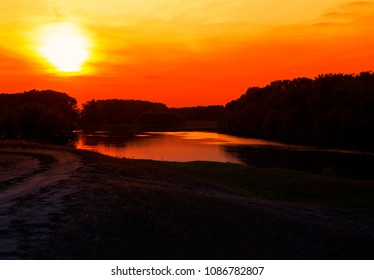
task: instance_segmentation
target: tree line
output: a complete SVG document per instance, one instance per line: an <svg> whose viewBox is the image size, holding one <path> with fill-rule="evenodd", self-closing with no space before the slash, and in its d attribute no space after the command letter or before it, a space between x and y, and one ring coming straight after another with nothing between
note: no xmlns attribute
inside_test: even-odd
<svg viewBox="0 0 374 280"><path fill-rule="evenodd" d="M320 75L314 79L300 78L289 80L275 81L263 88L251 87L239 99L229 102L226 106L218 125L220 132L241 136L284 141L293 143L344 148L366 149L373 150L374 136L374 74L370 72L363 72L357 75L335 74Z"/></svg>
<svg viewBox="0 0 374 280"><path fill-rule="evenodd" d="M79 113L76 100L65 93L56 92L51 90L40 91L34 90L22 93L10 94L0 94L0 138L4 139L24 139L45 142L51 142L61 144L66 144L72 136L72 131L78 127Z"/></svg>
<svg viewBox="0 0 374 280"><path fill-rule="evenodd" d="M168 108L165 104L146 101L113 99L101 100L90 100L82 105L82 109L78 108L76 100L67 94L50 90L41 91L33 90L24 93L8 94L0 94L0 138L21 139L54 142L63 142L72 135L74 129L90 126L95 127L110 125L118 126L135 125L170 127L180 128L184 121L218 121L219 132L240 136L262 138L300 144L373 150L374 136L374 73L364 72L356 75L336 74L321 75L313 79L301 78L290 80L275 81L264 87L251 87L238 99L230 102L224 106L203 106L180 108Z"/></svg>
<svg viewBox="0 0 374 280"><path fill-rule="evenodd" d="M224 106L203 106L179 108L168 108L165 104L146 101L135 100L107 99L105 100L91 100L83 104L83 107L81 113L81 125L86 126L125 125L131 125L138 124L143 125L164 127L179 126L186 121L217 121L224 109Z"/></svg>
<svg viewBox="0 0 374 280"><path fill-rule="evenodd" d="M136 100L106 99L108 100L91 100L83 104L81 109L78 108L76 99L70 96L65 93L48 90L41 91L35 90L31 90L23 93L7 94L0 94L0 139L22 139L63 144L67 143L74 136L73 131L80 128L89 127L95 128L109 126L147 126L167 128L174 127L178 127L186 121L195 120L199 120L203 121L210 120L217 121L220 114L224 108L223 106L203 106L183 108L168 108L165 104L146 101Z"/></svg>

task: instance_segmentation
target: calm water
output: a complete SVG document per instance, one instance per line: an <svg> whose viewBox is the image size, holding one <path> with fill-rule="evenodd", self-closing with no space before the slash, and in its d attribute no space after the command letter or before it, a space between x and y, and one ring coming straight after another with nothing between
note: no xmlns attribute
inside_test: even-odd
<svg viewBox="0 0 374 280"><path fill-rule="evenodd" d="M146 159L172 161L197 161L195 160L226 162L243 163L237 154L230 152L229 146L234 146L251 145L284 146L280 143L256 139L241 138L227 135L209 132L149 132L136 135L132 137L124 136L113 134L109 131L97 131L88 133L83 131L77 144L77 148L89 150L116 157L138 159Z"/></svg>

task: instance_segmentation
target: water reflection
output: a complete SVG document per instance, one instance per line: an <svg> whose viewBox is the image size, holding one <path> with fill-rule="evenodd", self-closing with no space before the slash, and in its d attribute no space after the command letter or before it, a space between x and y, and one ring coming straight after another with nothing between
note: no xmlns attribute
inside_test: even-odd
<svg viewBox="0 0 374 280"><path fill-rule="evenodd" d="M96 131L88 133L83 131L77 144L77 148L89 150L116 157L121 157L139 159L146 159L172 161L196 161L196 160L225 162L244 163L235 153L233 153L225 147L233 145L271 145L282 146L282 144L258 139L250 139L209 132L149 132L143 133L130 137L128 135L112 134L108 131Z"/></svg>
<svg viewBox="0 0 374 280"><path fill-rule="evenodd" d="M115 157L123 158L161 160L168 161L210 161L240 163L263 168L282 168L310 172L323 175L368 180L374 180L374 155L350 151L321 149L303 146L290 145L258 139L243 138L210 132L149 132L133 135L125 133L106 131L95 131L93 132L82 132L77 143L77 148L89 150Z"/></svg>

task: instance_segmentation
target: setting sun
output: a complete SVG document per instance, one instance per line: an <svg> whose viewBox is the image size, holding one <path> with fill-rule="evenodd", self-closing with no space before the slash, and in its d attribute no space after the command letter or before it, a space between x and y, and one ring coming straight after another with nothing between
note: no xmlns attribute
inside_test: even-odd
<svg viewBox="0 0 374 280"><path fill-rule="evenodd" d="M69 23L60 23L47 26L42 28L41 42L38 50L41 56L54 66L57 71L70 73L73 72L80 72L84 63L88 60L90 54L89 47L89 40L83 34L77 26Z"/></svg>

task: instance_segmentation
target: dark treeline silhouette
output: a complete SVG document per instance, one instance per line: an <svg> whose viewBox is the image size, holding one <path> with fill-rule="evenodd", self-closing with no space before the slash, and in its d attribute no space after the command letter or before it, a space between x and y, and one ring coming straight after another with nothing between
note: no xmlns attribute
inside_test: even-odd
<svg viewBox="0 0 374 280"><path fill-rule="evenodd" d="M140 115L138 120L140 124L148 126L153 126L170 127L177 126L183 123L185 120L182 116L176 113L168 111L148 111L150 112L145 112Z"/></svg>
<svg viewBox="0 0 374 280"><path fill-rule="evenodd" d="M217 121L225 108L222 106L209 106L205 107L201 106L196 107L176 108L168 108L165 104L146 101L134 100L109 99L105 100L92 100L85 103L81 113L81 124L84 126L122 125L135 124L139 124L147 126L156 126L167 127L180 125L186 121Z"/></svg>
<svg viewBox="0 0 374 280"><path fill-rule="evenodd" d="M32 90L24 93L0 94L0 139L20 139L66 144L73 136L73 129L88 127L95 128L111 126L127 127L130 134L147 127L167 129L167 128L180 129L185 121L216 121L223 110L224 106L216 106L181 108L168 108L165 104L146 101L113 99L101 100L92 100L83 104L81 110L78 109L76 100L65 93L48 90L40 91Z"/></svg>
<svg viewBox="0 0 374 280"><path fill-rule="evenodd" d="M364 72L357 75L331 74L321 75L314 79L302 78L291 80L276 81L263 88L253 87L248 89L246 93L236 100L230 102L226 105L224 113L219 123L219 130L225 133L242 136L261 138L304 144L323 146L352 148L364 150L373 150L374 136L374 74L370 72Z"/></svg>
<svg viewBox="0 0 374 280"><path fill-rule="evenodd" d="M174 112L182 116L185 120L192 121L218 121L218 120L221 116L224 110L224 106L216 105L213 105L209 106L201 106L191 107L175 108L171 108L170 111Z"/></svg>
<svg viewBox="0 0 374 280"><path fill-rule="evenodd" d="M109 99L105 100L92 100L87 102L83 104L81 115L81 125L109 125L128 124L132 124L139 120L140 115L146 112L162 112L167 110L166 105L159 103L155 103L147 101L131 100Z"/></svg>
<svg viewBox="0 0 374 280"><path fill-rule="evenodd" d="M76 128L79 116L79 112L77 108L77 101L65 93L57 92L50 90L40 91L32 90L24 93L8 94L0 94L0 137L4 139L20 139L35 140L45 142L51 142L61 144L65 144L72 135L72 131Z"/></svg>
<svg viewBox="0 0 374 280"><path fill-rule="evenodd" d="M81 111L77 110L77 101L65 93L56 92L51 90L43 91L34 90L15 94L0 94L0 138L30 139L53 142L65 135L69 135L76 128L79 118L81 127L89 126L96 127L111 125L135 125L183 128L182 124L186 121L219 121L219 131L234 135L269 139L295 143L323 146L353 148L364 150L373 150L374 136L374 75L371 71L356 75L333 74L321 75L314 79L300 78L292 80L276 81L263 88L253 87L238 99L230 102L225 106L204 106L180 108L168 108L165 104L146 101L110 99L104 100L92 100L84 103Z"/></svg>

